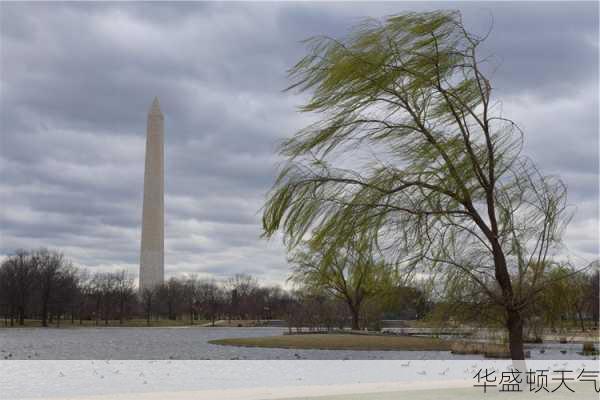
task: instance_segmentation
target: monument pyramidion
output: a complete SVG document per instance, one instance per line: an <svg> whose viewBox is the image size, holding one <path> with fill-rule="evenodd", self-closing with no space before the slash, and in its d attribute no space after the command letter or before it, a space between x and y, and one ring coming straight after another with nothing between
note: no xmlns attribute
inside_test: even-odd
<svg viewBox="0 0 600 400"><path fill-rule="evenodd" d="M164 277L164 117L160 109L160 104L156 96L149 111L147 121L147 129L145 163L143 206L140 263L139 284L140 294L143 294L145 290L149 290L163 283Z"/></svg>

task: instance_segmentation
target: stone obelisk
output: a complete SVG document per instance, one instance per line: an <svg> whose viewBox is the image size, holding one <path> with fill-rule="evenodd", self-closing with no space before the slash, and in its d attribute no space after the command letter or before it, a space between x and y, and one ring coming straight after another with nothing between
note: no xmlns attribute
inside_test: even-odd
<svg viewBox="0 0 600 400"><path fill-rule="evenodd" d="M160 109L158 98L156 96L148 113L145 164L143 208L141 243L139 285L140 293L163 283L164 275L164 117Z"/></svg>

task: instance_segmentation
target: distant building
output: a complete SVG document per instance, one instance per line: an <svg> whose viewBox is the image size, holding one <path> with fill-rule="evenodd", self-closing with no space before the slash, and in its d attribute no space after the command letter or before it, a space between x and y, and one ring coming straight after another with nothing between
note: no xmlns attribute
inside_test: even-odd
<svg viewBox="0 0 600 400"><path fill-rule="evenodd" d="M148 113L145 164L143 207L139 283L140 294L147 289L151 289L163 283L164 279L164 117L160 109L158 98L155 98Z"/></svg>

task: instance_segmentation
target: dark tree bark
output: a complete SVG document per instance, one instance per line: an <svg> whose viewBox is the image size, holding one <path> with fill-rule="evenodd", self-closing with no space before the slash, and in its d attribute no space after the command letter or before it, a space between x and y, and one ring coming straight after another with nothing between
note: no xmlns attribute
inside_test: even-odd
<svg viewBox="0 0 600 400"><path fill-rule="evenodd" d="M518 311L508 311L507 326L508 331L509 335L509 342L511 357L512 360L523 360L525 359L523 335L523 323L521 315Z"/></svg>

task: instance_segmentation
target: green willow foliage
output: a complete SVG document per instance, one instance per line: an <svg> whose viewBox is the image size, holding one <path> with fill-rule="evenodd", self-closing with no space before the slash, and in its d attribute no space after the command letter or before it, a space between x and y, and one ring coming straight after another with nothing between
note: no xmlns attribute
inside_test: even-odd
<svg viewBox="0 0 600 400"><path fill-rule="evenodd" d="M318 114L320 120L302 130L282 145L281 152L287 159L266 202L263 218L264 236L269 237L281 229L288 247L293 248L309 236L313 245L335 249L357 240L369 242L408 271L426 266L443 272L448 282L472 281L495 303L505 307L508 316L520 324L519 312L543 284L544 266L560 244L560 235L566 221L566 188L559 178L543 176L529 160L520 154L523 136L517 125L500 115L498 103L492 102L492 84L483 74L487 62L477 57L477 48L485 38L472 35L464 29L458 12L407 13L387 18L383 21L369 20L358 26L344 39L316 37L307 40L308 54L291 69L289 90L308 91L313 95L300 111ZM349 168L335 167L335 161L352 153L370 157L368 164Z"/></svg>
<svg viewBox="0 0 600 400"><path fill-rule="evenodd" d="M290 260L293 265L293 269L290 280L295 283L310 290L322 291L347 303L358 311L363 301L378 297L384 298L394 287L395 279L393 270L382 260L374 259L372 250L360 244L351 243L344 248L336 251L322 252L317 248L311 248L307 246L294 253Z"/></svg>

